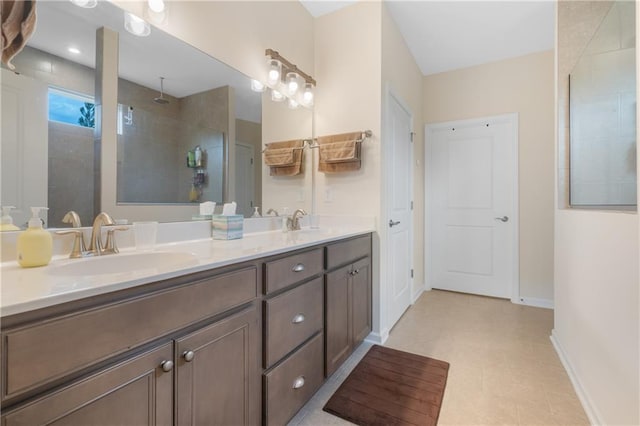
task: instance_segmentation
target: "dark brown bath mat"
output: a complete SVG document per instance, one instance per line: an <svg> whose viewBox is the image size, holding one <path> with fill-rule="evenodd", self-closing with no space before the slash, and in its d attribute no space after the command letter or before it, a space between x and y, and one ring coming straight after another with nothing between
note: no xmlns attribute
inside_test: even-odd
<svg viewBox="0 0 640 426"><path fill-rule="evenodd" d="M436 425L442 402L450 363L381 346L374 345L358 364L329 400L323 409L327 412L359 425Z"/></svg>

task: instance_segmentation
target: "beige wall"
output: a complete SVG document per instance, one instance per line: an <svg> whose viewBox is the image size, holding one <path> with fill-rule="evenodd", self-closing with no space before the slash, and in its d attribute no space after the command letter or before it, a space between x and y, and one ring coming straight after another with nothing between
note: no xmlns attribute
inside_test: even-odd
<svg viewBox="0 0 640 426"><path fill-rule="evenodd" d="M547 51L483 65L424 77L424 123L433 123L518 112L519 116L519 203L520 297L532 303L551 303L553 296L553 222L554 188L553 176L554 164L553 72L554 52Z"/></svg>
<svg viewBox="0 0 640 426"><path fill-rule="evenodd" d="M327 174L315 172L317 183L317 210L319 214L374 216L379 222L381 198L381 72L382 4L378 2L358 2L350 6L333 13L317 18L315 22L315 77L318 81L315 105L315 136L321 136L349 132L371 130L374 135L362 144L362 167L359 171L337 174ZM384 293L379 268L381 263L378 257L380 240L375 236L374 241L373 300L373 330L377 333L388 327L384 318ZM327 199L328 191L332 200Z"/></svg>
<svg viewBox="0 0 640 426"><path fill-rule="evenodd" d="M403 38L396 24L393 20L386 6L384 6L382 16L382 98L385 105L388 101L389 90L408 107L413 115L413 130L415 134L413 148L413 199L414 203L413 220L413 245L414 255L412 265L414 276L412 294L414 298L425 288L424 246L424 148L423 99L422 93L423 76ZM383 216L386 203L382 202L381 209Z"/></svg>
<svg viewBox="0 0 640 426"><path fill-rule="evenodd" d="M567 77L582 50L606 13L610 4L597 1L559 2L557 19L558 25L557 99L558 199L555 214L555 317L553 340L565 364L592 424L640 424L639 399L640 351L639 236L638 216L634 213L577 210L565 208L566 172L569 160L565 156L568 124L567 101ZM636 7L636 29L640 14L640 9ZM636 31L636 46L639 39Z"/></svg>

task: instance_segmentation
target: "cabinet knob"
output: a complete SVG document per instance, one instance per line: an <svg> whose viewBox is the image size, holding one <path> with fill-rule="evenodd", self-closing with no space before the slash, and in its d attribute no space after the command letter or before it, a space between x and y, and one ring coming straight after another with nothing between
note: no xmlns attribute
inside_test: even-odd
<svg viewBox="0 0 640 426"><path fill-rule="evenodd" d="M354 276L355 275L359 274L359 269L356 269L352 272L354 272Z"/></svg>
<svg viewBox="0 0 640 426"><path fill-rule="evenodd" d="M190 362L194 359L195 355L194 351L188 350L190 351L184 351L182 355L184 359L186 362Z"/></svg>
<svg viewBox="0 0 640 426"><path fill-rule="evenodd" d="M303 387L305 383L305 379L304 376L300 376L296 378L293 383L293 389L298 389Z"/></svg>
<svg viewBox="0 0 640 426"><path fill-rule="evenodd" d="M292 269L293 272L301 272L305 270L304 264L300 263L297 263Z"/></svg>
<svg viewBox="0 0 640 426"><path fill-rule="evenodd" d="M305 319L305 318L304 314L300 313L293 317L292 322L294 324L302 323Z"/></svg>
<svg viewBox="0 0 640 426"><path fill-rule="evenodd" d="M174 364L173 361L169 360L166 360L161 362L160 366L164 372L170 372L173 368Z"/></svg>

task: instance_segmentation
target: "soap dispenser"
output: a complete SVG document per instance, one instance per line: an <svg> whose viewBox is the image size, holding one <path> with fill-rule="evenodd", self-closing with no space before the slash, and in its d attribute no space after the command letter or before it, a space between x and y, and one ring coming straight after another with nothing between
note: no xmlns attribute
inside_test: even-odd
<svg viewBox="0 0 640 426"><path fill-rule="evenodd" d="M51 259L53 246L51 233L43 229L42 222L39 216L40 210L49 210L45 207L31 207L32 217L29 221L27 230L20 233L17 239L17 260L21 267L34 267L47 265Z"/></svg>
<svg viewBox="0 0 640 426"><path fill-rule="evenodd" d="M13 220L9 212L16 207L12 206L2 206L2 216L0 220L0 231L17 231L21 229L13 224Z"/></svg>

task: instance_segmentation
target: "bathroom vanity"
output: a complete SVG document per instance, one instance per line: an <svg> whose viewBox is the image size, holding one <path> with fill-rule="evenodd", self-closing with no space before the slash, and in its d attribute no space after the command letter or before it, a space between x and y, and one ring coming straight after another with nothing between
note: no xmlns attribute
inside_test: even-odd
<svg viewBox="0 0 640 426"><path fill-rule="evenodd" d="M268 250L254 248L268 245L265 237L230 244L244 255L207 264L204 253L221 244L207 241L191 248L200 255L198 264L167 273L133 280L136 285L122 286L114 279L105 291L87 297L65 296L68 300L58 303L44 303L33 298L36 309L22 309L2 317L2 379L0 383L3 425L66 424L225 424L285 424L371 331L371 235L369 231L321 238L306 237Z"/></svg>

